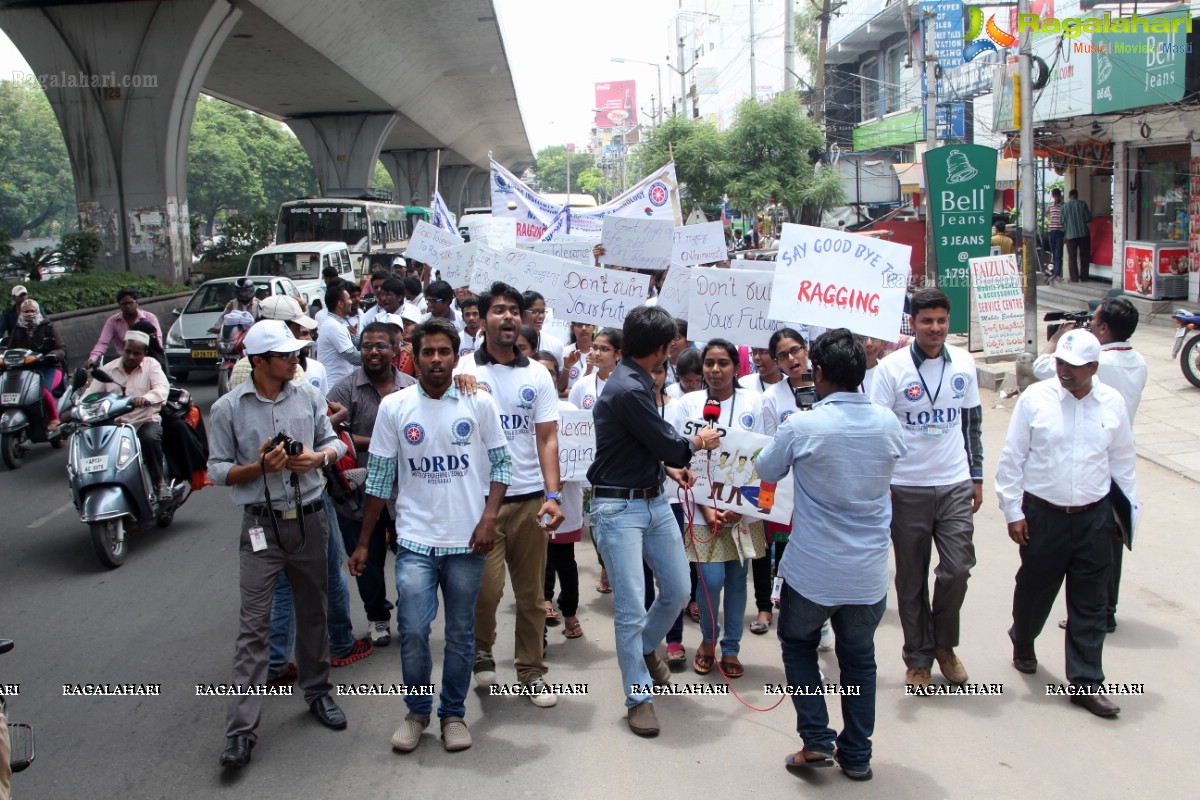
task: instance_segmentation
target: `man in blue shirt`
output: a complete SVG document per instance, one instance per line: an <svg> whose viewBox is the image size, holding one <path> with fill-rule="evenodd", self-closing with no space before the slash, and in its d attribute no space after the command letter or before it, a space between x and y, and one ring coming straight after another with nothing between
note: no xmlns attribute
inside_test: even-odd
<svg viewBox="0 0 1200 800"><path fill-rule="evenodd" d="M788 770L832 765L836 732L829 727L824 696L815 693L822 684L817 658L821 626L829 618L836 633L844 730L836 736L836 759L848 778L870 780L871 737L875 716L876 668L873 637L886 605L891 512L889 492L894 467L906 450L899 423L892 412L872 404L867 395L857 392L865 376L866 356L862 346L847 329L835 329L815 340L810 351L813 379L819 400L809 413L792 415L781 425L774 441L757 456L757 470L762 481L780 481L792 470L794 483L794 532L778 570L785 583L780 600L779 639L804 749L786 759Z"/></svg>

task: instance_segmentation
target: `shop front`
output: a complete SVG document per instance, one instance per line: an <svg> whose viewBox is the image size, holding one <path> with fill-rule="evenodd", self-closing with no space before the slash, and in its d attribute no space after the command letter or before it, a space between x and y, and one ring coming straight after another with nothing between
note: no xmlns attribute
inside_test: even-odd
<svg viewBox="0 0 1200 800"><path fill-rule="evenodd" d="M1193 256L1200 248L1200 231L1195 231L1192 221L1200 210L1193 202L1200 201L1200 193L1195 192L1194 161L1190 143L1181 143L1129 148L1129 165L1127 171L1130 193L1124 248L1124 268L1121 286L1127 293L1155 300L1194 298L1195 292L1189 290L1190 265L1199 263Z"/></svg>

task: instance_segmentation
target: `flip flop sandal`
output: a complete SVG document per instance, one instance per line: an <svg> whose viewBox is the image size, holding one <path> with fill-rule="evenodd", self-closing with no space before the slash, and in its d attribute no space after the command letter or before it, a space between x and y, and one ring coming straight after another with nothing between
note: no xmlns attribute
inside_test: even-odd
<svg viewBox="0 0 1200 800"><path fill-rule="evenodd" d="M610 584L606 581L600 581L596 587L596 592L603 594L610 594L613 590Z"/></svg>
<svg viewBox="0 0 1200 800"><path fill-rule="evenodd" d="M566 622L563 632L564 636L569 639L576 639L583 636L583 632L580 624L577 620L576 622Z"/></svg>
<svg viewBox="0 0 1200 800"><path fill-rule="evenodd" d="M721 658L720 664L721 669L726 678L732 679L741 678L744 674L744 666L735 658L728 660L731 657Z"/></svg>
<svg viewBox="0 0 1200 800"><path fill-rule="evenodd" d="M546 610L546 617L545 624L550 627L555 627L559 625L561 620L560 615L555 611L551 605L548 604L545 606Z"/></svg>
<svg viewBox="0 0 1200 800"><path fill-rule="evenodd" d="M699 622L700 618L698 603L693 601L688 604L687 609L688 614L694 622Z"/></svg>
<svg viewBox="0 0 1200 800"><path fill-rule="evenodd" d="M669 645L666 656L666 664L671 672L680 672L684 670L686 662L686 650L681 646L677 646L673 650Z"/></svg>
<svg viewBox="0 0 1200 800"><path fill-rule="evenodd" d="M829 767L835 764L831 755L803 750L797 753L789 754L785 760L785 769L794 774L803 774L808 769ZM818 756L818 759L810 759L809 756ZM795 756L800 756L802 760L797 761Z"/></svg>
<svg viewBox="0 0 1200 800"><path fill-rule="evenodd" d="M703 655L698 654L694 657L693 666L695 672L702 675L709 674L713 669L715 661L714 656L710 655Z"/></svg>
<svg viewBox="0 0 1200 800"><path fill-rule="evenodd" d="M749 629L752 634L761 635L765 634L769 630L771 622L770 620L765 621L756 619L750 623Z"/></svg>

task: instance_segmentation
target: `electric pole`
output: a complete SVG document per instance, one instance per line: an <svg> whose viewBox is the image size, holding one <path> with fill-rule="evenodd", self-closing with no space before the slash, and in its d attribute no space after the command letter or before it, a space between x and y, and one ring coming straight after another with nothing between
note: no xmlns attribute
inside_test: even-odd
<svg viewBox="0 0 1200 800"><path fill-rule="evenodd" d="M784 7L784 92L791 92L795 90L796 83L795 72L795 14L792 0L785 0Z"/></svg>
<svg viewBox="0 0 1200 800"><path fill-rule="evenodd" d="M922 44L924 52L922 62L924 84L926 93L925 125L926 151L937 147L937 92L936 73L937 59L934 46L936 12L928 11L922 14L923 37ZM935 255L932 206L929 196L930 192L927 184L924 198L926 214L925 237L925 286L936 286L938 274Z"/></svg>
<svg viewBox="0 0 1200 800"><path fill-rule="evenodd" d="M819 33L816 72L814 79L814 92L812 104L813 118L823 129L828 128L825 124L825 61L826 57L829 23L832 11L831 6L831 0L824 0L819 20Z"/></svg>
<svg viewBox="0 0 1200 800"><path fill-rule="evenodd" d="M749 0L749 58L751 89L750 98L757 99L755 39L754 12L755 0Z"/></svg>
<svg viewBox="0 0 1200 800"><path fill-rule="evenodd" d="M1020 37L1019 54L1018 100L1020 109L1019 119L1015 121L1020 125L1020 213L1022 224L1022 273L1024 285L1026 352L1018 358L1016 373L1018 387L1023 390L1033 383L1032 364L1037 354L1037 272L1036 211L1037 207L1034 142L1031 41L1029 32L1017 32ZM1030 14L1030 0L1018 0L1018 14Z"/></svg>

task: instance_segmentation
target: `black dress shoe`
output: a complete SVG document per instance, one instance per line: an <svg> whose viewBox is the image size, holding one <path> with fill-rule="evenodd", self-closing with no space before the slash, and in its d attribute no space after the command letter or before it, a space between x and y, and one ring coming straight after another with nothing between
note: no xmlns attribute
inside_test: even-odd
<svg viewBox="0 0 1200 800"><path fill-rule="evenodd" d="M1036 673L1038 664L1035 652L1032 648L1027 651L1022 651L1014 644L1013 657L1013 666L1020 672L1026 674L1032 674Z"/></svg>
<svg viewBox="0 0 1200 800"><path fill-rule="evenodd" d="M220 758L221 766L239 768L245 766L251 759L251 751L255 742L246 735L227 736L227 744Z"/></svg>
<svg viewBox="0 0 1200 800"><path fill-rule="evenodd" d="M338 730L346 728L347 721L343 712L327 693L314 700L310 705L310 711L324 726Z"/></svg>
<svg viewBox="0 0 1200 800"><path fill-rule="evenodd" d="M1071 703L1084 707L1091 713L1100 717L1113 717L1120 713L1120 708L1102 695L1096 694L1084 694L1070 696Z"/></svg>

